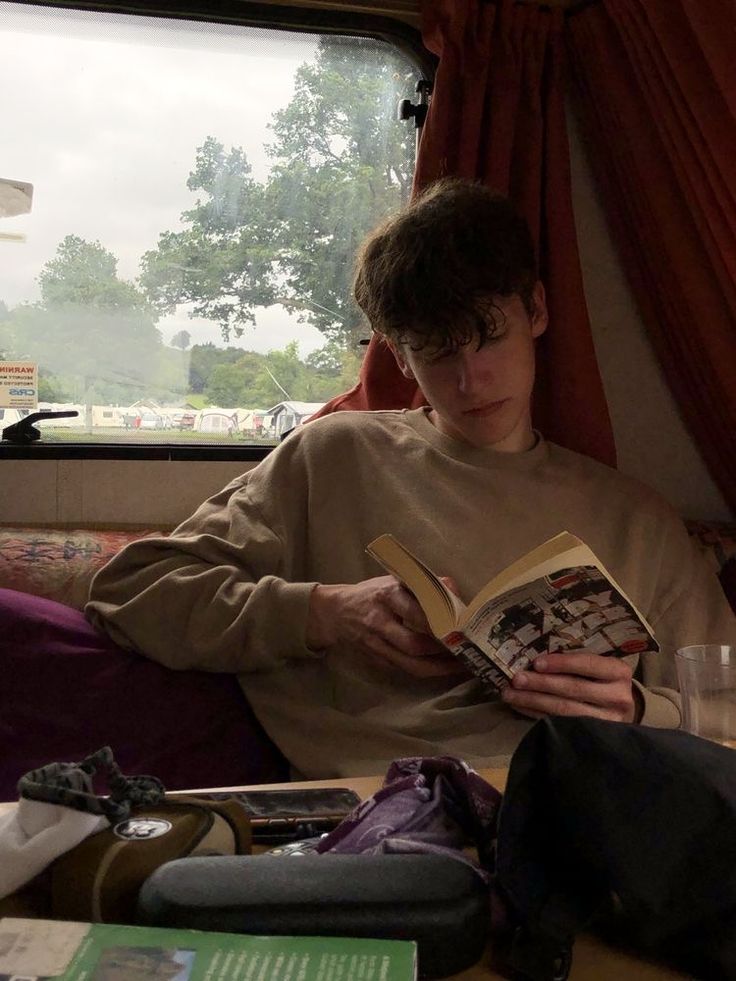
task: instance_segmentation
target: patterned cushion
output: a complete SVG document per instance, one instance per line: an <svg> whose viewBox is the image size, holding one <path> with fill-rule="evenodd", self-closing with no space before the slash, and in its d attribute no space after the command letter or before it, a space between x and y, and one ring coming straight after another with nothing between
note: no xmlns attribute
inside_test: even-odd
<svg viewBox="0 0 736 981"><path fill-rule="evenodd" d="M86 602L90 582L95 572L130 541L167 533L149 529L117 531L82 529L55 530L20 527L0 527L0 588L9 588L52 599L81 610ZM730 558L736 556L736 522L689 520L685 522L691 536L697 541L715 572L720 573Z"/></svg>
<svg viewBox="0 0 736 981"><path fill-rule="evenodd" d="M86 603L90 581L97 570L131 541L165 533L151 530L117 531L78 529L59 530L18 527L0 527L0 588L8 588L51 599L79 609Z"/></svg>

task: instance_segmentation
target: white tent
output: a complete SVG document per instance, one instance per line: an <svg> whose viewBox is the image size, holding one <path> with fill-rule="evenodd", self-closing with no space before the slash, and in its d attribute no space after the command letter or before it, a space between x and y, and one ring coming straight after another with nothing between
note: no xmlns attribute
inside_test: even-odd
<svg viewBox="0 0 736 981"><path fill-rule="evenodd" d="M238 410L234 408L225 408L210 406L198 412L194 428L198 431L207 433L232 434L238 429Z"/></svg>
<svg viewBox="0 0 736 981"><path fill-rule="evenodd" d="M269 409L267 414L273 418L273 426L275 435L279 437L306 420L322 407L326 403L318 402L284 401Z"/></svg>

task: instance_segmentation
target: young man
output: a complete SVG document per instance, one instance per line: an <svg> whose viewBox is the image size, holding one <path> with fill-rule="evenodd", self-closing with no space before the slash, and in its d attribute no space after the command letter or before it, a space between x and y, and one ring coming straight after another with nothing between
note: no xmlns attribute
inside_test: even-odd
<svg viewBox="0 0 736 981"><path fill-rule="evenodd" d="M312 778L380 772L398 756L450 753L481 767L505 762L534 718L547 714L580 714L666 726L679 725L672 653L677 646L705 642L736 642L736 622L716 579L696 553L678 516L652 491L607 467L547 442L532 430L530 409L537 338L547 329L547 311L528 230L507 201L480 185L451 180L436 185L370 236L358 260L355 293L373 328L390 344L402 372L416 379L430 404L425 410L335 413L297 430L261 464L208 501L170 537L134 543L99 572L93 583L86 615L118 641L172 667L235 672L266 730L301 775ZM469 598L493 575L535 546L565 529L586 540L652 624L663 652L626 661L580 652L541 657L500 697L489 695L428 633L426 621L415 599L366 555L364 546L379 534L390 531Z"/></svg>

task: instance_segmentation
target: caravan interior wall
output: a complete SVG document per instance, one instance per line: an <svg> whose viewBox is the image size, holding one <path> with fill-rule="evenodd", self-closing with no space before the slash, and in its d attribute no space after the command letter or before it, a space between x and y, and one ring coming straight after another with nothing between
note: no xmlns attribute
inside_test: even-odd
<svg viewBox="0 0 736 981"><path fill-rule="evenodd" d="M616 254L586 155L584 138L572 107L567 115L571 152L573 200L584 284L594 341L615 436L619 469L653 487L672 503L684 517L727 521L734 517L709 474L696 445L681 419L676 403L665 380Z"/></svg>

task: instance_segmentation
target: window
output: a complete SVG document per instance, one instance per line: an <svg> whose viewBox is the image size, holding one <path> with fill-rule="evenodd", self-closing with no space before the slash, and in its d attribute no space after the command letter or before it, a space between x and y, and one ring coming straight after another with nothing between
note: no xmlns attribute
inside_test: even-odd
<svg viewBox="0 0 736 981"><path fill-rule="evenodd" d="M268 442L355 382L368 330L349 293L354 252L365 232L409 197L415 149L414 127L396 118L399 98L413 98L420 69L390 44L378 40L0 3L0 90L15 94L3 107L5 141L1 176L34 184L32 212L0 220L0 360L31 361L39 364L39 408L77 410L77 417L41 424L46 441Z"/></svg>

